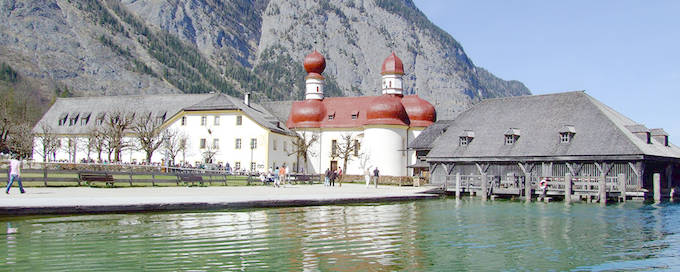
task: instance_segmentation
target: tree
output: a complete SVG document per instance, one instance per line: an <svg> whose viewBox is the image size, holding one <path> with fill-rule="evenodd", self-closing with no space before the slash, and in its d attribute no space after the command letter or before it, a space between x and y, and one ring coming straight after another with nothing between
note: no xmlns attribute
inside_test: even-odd
<svg viewBox="0 0 680 272"><path fill-rule="evenodd" d="M102 152L107 150L106 149L107 144L106 140L106 136L101 129L95 127L89 131L87 135L88 139L87 148L88 146L88 156L89 158L89 153L93 151L96 152L98 162L102 162Z"/></svg>
<svg viewBox="0 0 680 272"><path fill-rule="evenodd" d="M205 163L212 163L212 161L219 150L219 147L217 146L213 143L207 143L204 150L202 151L202 155Z"/></svg>
<svg viewBox="0 0 680 272"><path fill-rule="evenodd" d="M127 148L131 144L124 139L125 135L130 130L135 118L135 113L120 110L116 110L106 116L104 124L104 132L106 137L107 147L109 150L109 160L111 160L111 152L114 156L114 161L119 161L121 160L120 156L123 149Z"/></svg>
<svg viewBox="0 0 680 272"><path fill-rule="evenodd" d="M80 146L80 139L76 136L69 136L67 139L67 144L63 147L65 150L69 155L69 161L75 164L77 155L78 149Z"/></svg>
<svg viewBox="0 0 680 272"><path fill-rule="evenodd" d="M7 143L10 150L16 153L23 158L27 158L31 157L33 148L33 135L31 132L31 126L27 123L21 123L13 125L12 131Z"/></svg>
<svg viewBox="0 0 680 272"><path fill-rule="evenodd" d="M169 164L174 164L177 157L182 150L186 148L188 136L182 132L172 129L167 129L161 134L164 139L163 144L163 150L165 155L169 160Z"/></svg>
<svg viewBox="0 0 680 272"><path fill-rule="evenodd" d="M162 122L155 120L150 112L149 113L145 113L135 119L131 126L132 131L134 132L140 148L146 153L146 162L150 164L153 153L163 144L164 138L162 137L161 128Z"/></svg>
<svg viewBox="0 0 680 272"><path fill-rule="evenodd" d="M43 122L39 125L40 127L40 132L33 135L39 142L41 148L35 151L43 157L43 162L49 162L49 155L54 153L58 150L59 146L59 140L56 134L52 128L47 124Z"/></svg>
<svg viewBox="0 0 680 272"><path fill-rule="evenodd" d="M183 153L182 154L182 161L185 162L186 162L186 155L188 151L189 153L190 148L190 144L188 138L188 136L184 135L182 136L180 136L178 148L179 152Z"/></svg>
<svg viewBox="0 0 680 272"><path fill-rule="evenodd" d="M348 161L351 161L353 157L359 157L358 150L359 152L359 141L354 137L350 134L342 134L340 140L335 148L336 152L330 156L340 158L343 162L343 171L347 171L347 165ZM339 186L343 185L342 184L342 178L339 178Z"/></svg>
<svg viewBox="0 0 680 272"><path fill-rule="evenodd" d="M295 139L291 140L292 145L292 149L290 153L288 153L289 156L295 154L297 157L298 163L301 157L304 163L305 168L307 165L309 156L315 156L315 153L310 150L310 148L314 143L318 141L318 136L312 133L308 138L307 132L302 132L302 135L298 135ZM299 163L296 165L299 167ZM297 168L296 171L300 171Z"/></svg>

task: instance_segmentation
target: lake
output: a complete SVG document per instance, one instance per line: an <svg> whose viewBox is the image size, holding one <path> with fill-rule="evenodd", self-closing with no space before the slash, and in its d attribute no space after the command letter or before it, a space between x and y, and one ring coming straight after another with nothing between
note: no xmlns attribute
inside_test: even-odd
<svg viewBox="0 0 680 272"><path fill-rule="evenodd" d="M4 239L0 248L0 270L102 271L157 270L267 270L374 271L529 270L680 270L680 205L667 203L656 205L637 203L616 204L603 207L597 204L529 203L510 201L483 201L467 198L460 200L447 198L440 199L393 203L218 211L58 216L10 217L0 218L0 234Z"/></svg>

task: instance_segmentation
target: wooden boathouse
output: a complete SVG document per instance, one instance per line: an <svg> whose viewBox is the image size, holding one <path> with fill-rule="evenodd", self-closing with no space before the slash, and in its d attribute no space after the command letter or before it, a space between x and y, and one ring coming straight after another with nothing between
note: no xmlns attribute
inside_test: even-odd
<svg viewBox="0 0 680 272"><path fill-rule="evenodd" d="M430 183L459 194L466 193L488 197L502 196L523 197L529 200L533 196L562 197L566 200L579 199L598 200L605 203L607 199L638 199L670 197L680 183L680 149L668 142L668 134L661 128L649 129L626 117L581 91L552 94L502 98L485 100L459 115L444 128L430 130L434 135L427 135L427 129L419 137L429 138L430 144L420 145L431 149L424 158L428 165L431 176Z"/></svg>

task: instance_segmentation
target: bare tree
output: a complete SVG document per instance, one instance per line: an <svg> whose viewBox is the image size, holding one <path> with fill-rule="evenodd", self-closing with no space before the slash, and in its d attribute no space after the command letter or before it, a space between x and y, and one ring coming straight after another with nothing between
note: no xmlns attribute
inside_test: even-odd
<svg viewBox="0 0 680 272"><path fill-rule="evenodd" d="M146 162L150 164L153 153L163 144L164 138L162 134L161 127L162 123L155 120L150 112L149 112L137 117L133 122L131 126L132 131L134 132L139 146L146 154Z"/></svg>
<svg viewBox="0 0 680 272"><path fill-rule="evenodd" d="M126 133L130 130L135 117L134 113L119 110L115 110L106 116L104 124L104 132L106 136L106 140L109 151L109 161L112 152L114 156L114 161L120 161L121 152L131 144L124 139Z"/></svg>
<svg viewBox="0 0 680 272"><path fill-rule="evenodd" d="M31 126L27 123L21 123L13 125L12 129L11 134L8 138L7 144L10 150L18 154L23 158L27 158L31 157L33 148L33 135L31 132Z"/></svg>
<svg viewBox="0 0 680 272"><path fill-rule="evenodd" d="M204 159L204 162L208 163L212 163L212 161L217 153L219 152L219 147L217 146L213 143L207 143L204 150L202 151L202 155Z"/></svg>
<svg viewBox="0 0 680 272"><path fill-rule="evenodd" d="M180 135L178 149L182 154L182 161L185 162L186 162L186 156L190 149L190 145L188 137L189 136L183 135L181 137Z"/></svg>
<svg viewBox="0 0 680 272"><path fill-rule="evenodd" d="M70 136L68 137L67 138L67 143L63 148L67 153L69 156L69 161L75 163L78 151L78 150L81 146L81 140L76 136Z"/></svg>
<svg viewBox="0 0 680 272"><path fill-rule="evenodd" d="M174 164L177 157L182 150L183 149L183 145L186 146L186 141L188 138L188 136L182 132L172 129L168 129L163 131L162 136L164 138L163 145L163 151L165 155L169 160L169 164Z"/></svg>
<svg viewBox="0 0 680 272"><path fill-rule="evenodd" d="M59 146L59 140L56 134L52 128L48 124L43 122L44 123L40 123L40 132L33 135L39 141L40 149L36 150L36 154L37 153L42 156L44 162L48 162L49 158L49 155L54 153L58 150Z"/></svg>
<svg viewBox="0 0 680 272"><path fill-rule="evenodd" d="M106 149L107 144L106 141L106 136L100 128L94 127L89 131L87 135L88 139L87 145L88 149L88 158L90 152L96 152L98 162L102 162L102 154Z"/></svg>
<svg viewBox="0 0 680 272"><path fill-rule="evenodd" d="M336 152L331 156L341 159L343 162L343 167L344 171L347 171L347 165L349 161L351 161L354 157L358 157L361 155L358 153L359 149L359 140L354 137L350 134L342 134L340 140L335 148ZM342 178L339 179L339 186L343 185L342 184Z"/></svg>
<svg viewBox="0 0 680 272"><path fill-rule="evenodd" d="M287 155L296 155L298 160L303 159L304 164L305 168L308 164L308 160L309 156L315 156L315 153L310 150L311 146L318 141L318 135L311 133L311 136L307 136L307 132L302 132L302 135L298 135L295 139L291 140L292 146L292 151ZM298 168L299 167L300 163L297 163ZM300 171L297 168L296 171Z"/></svg>

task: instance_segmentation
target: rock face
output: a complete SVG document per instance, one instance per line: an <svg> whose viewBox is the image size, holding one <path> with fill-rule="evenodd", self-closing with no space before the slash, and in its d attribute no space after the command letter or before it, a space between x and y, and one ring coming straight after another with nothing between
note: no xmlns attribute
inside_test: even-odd
<svg viewBox="0 0 680 272"><path fill-rule="evenodd" d="M383 60L393 51L403 60L405 71L405 94L417 94L433 103L437 109L439 118L449 118L482 98L530 94L521 82L501 80L482 68L476 67L452 37L434 25L408 0L179 0L0 0L0 60L10 64L24 77L39 82L44 96L53 95L54 86L65 86L77 95L101 95L155 93L194 93L214 91L237 95L250 90L258 100L288 100L304 98L304 70L300 62L314 48L326 56L327 66L324 74L327 79L326 96L374 95L379 93L380 67Z"/></svg>

